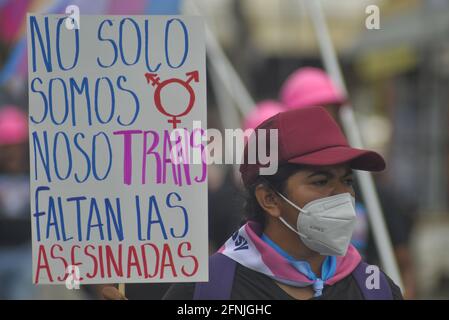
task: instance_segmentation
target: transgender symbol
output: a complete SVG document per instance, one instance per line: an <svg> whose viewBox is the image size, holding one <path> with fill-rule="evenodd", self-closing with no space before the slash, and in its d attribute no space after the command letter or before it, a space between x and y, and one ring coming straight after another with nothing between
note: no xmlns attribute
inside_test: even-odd
<svg viewBox="0 0 449 320"><path fill-rule="evenodd" d="M195 99L195 94L190 84L192 80L195 82L199 82L199 74L197 70L190 72L186 73L187 78L185 81L180 79L174 78L168 79L159 83L160 79L158 75L153 73L146 73L145 76L149 84L156 87L154 94L154 101L157 109L163 114L172 118L167 121L172 124L174 129L177 128L177 124L181 122L178 118L182 117L186 115L190 112L194 105ZM161 94L162 88L171 83L178 83L186 89L189 94L189 100L188 104L186 108L182 113L176 114L172 114L168 113L162 105L161 100Z"/></svg>

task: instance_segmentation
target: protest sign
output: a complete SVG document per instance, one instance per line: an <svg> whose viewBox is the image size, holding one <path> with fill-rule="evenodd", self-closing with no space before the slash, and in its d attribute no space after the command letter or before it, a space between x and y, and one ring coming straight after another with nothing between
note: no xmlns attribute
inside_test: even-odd
<svg viewBox="0 0 449 320"><path fill-rule="evenodd" d="M142 282L185 282L208 281L207 167L203 156L206 121L206 84L204 28L201 18L178 16L81 16L77 28L69 28L64 15L27 15L28 44L31 208L33 260L33 282L39 284L62 284L75 280L82 284Z"/></svg>

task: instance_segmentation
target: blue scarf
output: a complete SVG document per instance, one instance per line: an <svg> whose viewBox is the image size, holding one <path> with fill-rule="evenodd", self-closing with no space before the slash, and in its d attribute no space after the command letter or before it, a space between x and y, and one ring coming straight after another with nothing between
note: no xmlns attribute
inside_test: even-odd
<svg viewBox="0 0 449 320"><path fill-rule="evenodd" d="M324 282L334 276L336 269L336 256L326 256L326 257L321 267L321 278L318 278L311 268L310 264L306 261L295 260L295 259L281 248L268 237L264 234L262 234L261 239L270 246L278 253L288 261L296 270L304 275L313 282L313 288L315 293L313 297L318 297L322 295L322 291L324 287Z"/></svg>

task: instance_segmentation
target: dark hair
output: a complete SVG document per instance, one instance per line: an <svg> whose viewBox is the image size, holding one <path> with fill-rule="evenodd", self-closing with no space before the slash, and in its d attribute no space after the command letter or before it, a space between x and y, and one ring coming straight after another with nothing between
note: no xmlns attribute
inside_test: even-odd
<svg viewBox="0 0 449 320"><path fill-rule="evenodd" d="M265 218L266 214L262 207L259 204L257 199L255 195L255 191L258 185L262 184L272 189L280 192L285 194L286 183L288 178L300 170L303 169L303 165L289 164L286 164L279 166L277 172L273 175L258 176L254 183L246 187L246 199L244 208L245 210L245 222L249 220L255 221L262 225L262 227L265 227Z"/></svg>

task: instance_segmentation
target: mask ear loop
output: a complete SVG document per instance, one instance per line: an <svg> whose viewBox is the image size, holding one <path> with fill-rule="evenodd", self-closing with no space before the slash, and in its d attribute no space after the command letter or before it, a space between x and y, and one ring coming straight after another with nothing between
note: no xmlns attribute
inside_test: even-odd
<svg viewBox="0 0 449 320"><path fill-rule="evenodd" d="M304 236L298 232L300 231L298 231L290 225L289 225L286 220L281 217L279 217L279 218L283 224L287 227L292 231L300 236Z"/></svg>
<svg viewBox="0 0 449 320"><path fill-rule="evenodd" d="M300 211L302 213L307 213L305 214L309 213L305 210L304 210L295 204L281 193L276 190L275 191L276 193L288 203L296 209Z"/></svg>
<svg viewBox="0 0 449 320"><path fill-rule="evenodd" d="M287 198L279 192L275 191L276 193L288 203L296 209L299 210L300 214L308 213L307 211L302 209ZM295 229L281 217L278 218L291 230L300 236L304 238L308 239L310 238L306 235L299 232L300 231Z"/></svg>

